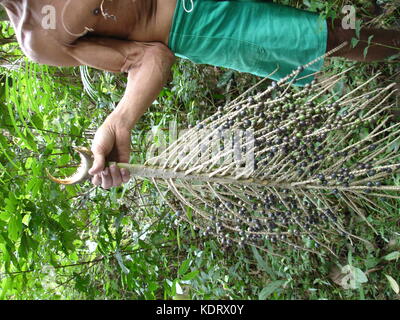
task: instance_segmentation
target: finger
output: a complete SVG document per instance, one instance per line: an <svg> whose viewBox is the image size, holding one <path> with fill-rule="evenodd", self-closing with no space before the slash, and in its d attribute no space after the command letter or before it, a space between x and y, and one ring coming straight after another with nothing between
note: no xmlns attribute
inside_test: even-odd
<svg viewBox="0 0 400 320"><path fill-rule="evenodd" d="M102 182L101 176L100 174L96 174L92 179L92 183L97 186L100 186Z"/></svg>
<svg viewBox="0 0 400 320"><path fill-rule="evenodd" d="M106 162L105 158L105 154L94 147L92 150L92 151L94 158L93 164L91 169L89 170L89 174L92 175L99 174L104 170L105 166L105 162Z"/></svg>
<svg viewBox="0 0 400 320"><path fill-rule="evenodd" d="M112 184L115 188L116 187L121 185L123 180L122 179L121 173L119 168L115 165L111 165L110 168L110 172L112 179Z"/></svg>
<svg viewBox="0 0 400 320"><path fill-rule="evenodd" d="M123 168L119 171L121 171L122 179L123 182L126 183L130 180L130 173L128 169L124 168Z"/></svg>
<svg viewBox="0 0 400 320"><path fill-rule="evenodd" d="M112 176L111 176L109 168L104 168L106 169L102 171L101 176L102 180L101 187L105 189L108 189L112 187L113 185Z"/></svg>

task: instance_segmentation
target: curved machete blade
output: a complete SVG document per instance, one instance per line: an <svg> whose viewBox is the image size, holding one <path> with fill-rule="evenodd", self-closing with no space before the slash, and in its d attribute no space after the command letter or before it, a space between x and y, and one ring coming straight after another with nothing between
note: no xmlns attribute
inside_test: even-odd
<svg viewBox="0 0 400 320"><path fill-rule="evenodd" d="M80 183L89 178L88 170L92 167L93 161L93 157L92 153L89 149L82 147L74 148L80 155L81 162L76 172L71 176L64 179L58 179L52 176L46 168L46 173L49 179L59 184L67 185L71 185Z"/></svg>

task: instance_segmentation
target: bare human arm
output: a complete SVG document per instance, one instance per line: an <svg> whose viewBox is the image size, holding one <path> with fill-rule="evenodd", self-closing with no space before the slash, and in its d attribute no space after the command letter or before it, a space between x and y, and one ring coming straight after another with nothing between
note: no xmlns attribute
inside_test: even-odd
<svg viewBox="0 0 400 320"><path fill-rule="evenodd" d="M107 189L113 186L117 186L129 180L129 171L115 167L105 168L106 160L120 162L128 162L130 154L130 131L138 120L157 97L163 86L168 80L170 73L170 69L175 60L174 55L165 45L157 42L148 43L120 40L109 38L91 37L93 38L83 38L68 46L52 46L50 50L58 52L48 52L40 57L33 57L35 61L47 64L71 66L82 65L87 65L95 68L113 72L128 72L128 83L123 97L116 108L107 118L97 131L92 144L92 151L94 155L94 163L90 173L94 176L93 183Z"/></svg>
<svg viewBox="0 0 400 320"><path fill-rule="evenodd" d="M163 44L156 42L148 43L119 40L108 38L96 38L80 39L75 45L67 48L67 52L76 60L83 64L99 69L115 72L128 72L128 84L124 95L114 112L120 115L123 119L126 126L132 128L139 119L156 98L169 77L171 67L175 60L174 56L170 50Z"/></svg>
<svg viewBox="0 0 400 320"><path fill-rule="evenodd" d="M135 124L157 97L162 88L167 81L170 74L170 69L175 59L171 51L164 45L160 43L144 43L103 38L92 38L78 41L76 45L67 49L71 56L82 64L88 65L95 68L116 72L128 72L128 84L123 97L116 108L108 117L96 133L92 146L92 151L94 155L94 163L90 173L94 176L93 183L106 189L120 184L129 180L129 174L128 170L118 169L115 165L105 169L106 159L118 162L129 162L130 150L130 132Z"/></svg>

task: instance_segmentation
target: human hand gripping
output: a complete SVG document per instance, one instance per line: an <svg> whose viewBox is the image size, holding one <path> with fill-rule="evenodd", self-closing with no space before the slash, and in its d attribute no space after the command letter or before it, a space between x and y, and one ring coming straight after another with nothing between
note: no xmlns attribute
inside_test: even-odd
<svg viewBox="0 0 400 320"><path fill-rule="evenodd" d="M97 131L93 140L91 149L93 154L94 160L92 168L89 170L89 174L93 176L92 183L105 189L118 186L129 181L130 177L129 170L123 168L121 169L114 165L106 168L106 162L109 161L128 163L130 158L131 128L122 122L119 116L112 112Z"/></svg>

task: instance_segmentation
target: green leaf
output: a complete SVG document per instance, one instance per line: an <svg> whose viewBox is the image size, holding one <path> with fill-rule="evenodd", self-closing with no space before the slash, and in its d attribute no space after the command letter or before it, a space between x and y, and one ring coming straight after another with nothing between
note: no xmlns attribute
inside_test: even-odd
<svg viewBox="0 0 400 320"><path fill-rule="evenodd" d="M30 121L34 126L35 127L38 129L43 129L43 120L41 116L42 115L36 114L35 114L30 117Z"/></svg>
<svg viewBox="0 0 400 320"><path fill-rule="evenodd" d="M362 20L358 19L356 21L355 31L357 39L360 39L361 22L361 21Z"/></svg>
<svg viewBox="0 0 400 320"><path fill-rule="evenodd" d="M266 299L280 287L287 281L283 280L278 280L270 283L265 287L262 290L259 294L259 298L260 300L264 300Z"/></svg>
<svg viewBox="0 0 400 320"><path fill-rule="evenodd" d="M251 247L252 250L258 265L260 269L268 273L268 274L272 279L276 279L276 275L275 274L272 270L267 264L265 260L265 259L262 258L258 251L255 247Z"/></svg>
<svg viewBox="0 0 400 320"><path fill-rule="evenodd" d="M395 54L387 58L388 61L395 60L400 58L400 53L396 54Z"/></svg>
<svg viewBox="0 0 400 320"><path fill-rule="evenodd" d="M0 297L0 300L4 300L6 296L7 291L12 287L13 279L9 277L3 280L3 284Z"/></svg>
<svg viewBox="0 0 400 320"><path fill-rule="evenodd" d="M0 212L0 220L7 222L8 222L11 216L11 214L7 211L2 211L4 212Z"/></svg>
<svg viewBox="0 0 400 320"><path fill-rule="evenodd" d="M15 213L10 219L8 226L8 235L9 239L13 241L18 241L16 240L20 239L21 234L23 225L21 216L19 213Z"/></svg>
<svg viewBox="0 0 400 320"><path fill-rule="evenodd" d="M352 38L351 40L351 44L352 48L355 48L359 42L359 39L355 38Z"/></svg>
<svg viewBox="0 0 400 320"><path fill-rule="evenodd" d="M374 257L369 257L371 258L367 258L364 262L366 268L368 269L373 268L378 264L380 260Z"/></svg>
<svg viewBox="0 0 400 320"><path fill-rule="evenodd" d="M386 277L391 287L396 294L399 294L400 290L398 283L389 275L385 274Z"/></svg>
<svg viewBox="0 0 400 320"><path fill-rule="evenodd" d="M199 270L194 270L196 271L193 271L189 273L182 277L182 280L185 281L189 281L195 278L196 278L199 273Z"/></svg>
<svg viewBox="0 0 400 320"><path fill-rule="evenodd" d="M74 226L72 222L71 224L71 220L72 220L66 212L62 212L59 217L58 220L61 226L65 229L72 229Z"/></svg>
<svg viewBox="0 0 400 320"><path fill-rule="evenodd" d="M265 270L266 268L266 264L264 260L259 253L255 247L251 247L256 260L258 265L260 268L261 269Z"/></svg>
<svg viewBox="0 0 400 320"><path fill-rule="evenodd" d="M366 58L368 51L369 47L368 46L364 48L363 54L364 58Z"/></svg>
<svg viewBox="0 0 400 320"><path fill-rule="evenodd" d="M399 251L395 251L393 252L392 252L383 257L384 260L389 261L396 260L400 258L400 253Z"/></svg>
<svg viewBox="0 0 400 320"><path fill-rule="evenodd" d="M30 169L32 165L32 164L35 160L34 158L30 157L26 159L25 163L25 167L26 169Z"/></svg>
<svg viewBox="0 0 400 320"><path fill-rule="evenodd" d="M76 248L75 247L73 243L76 238L77 240L77 236L75 232L69 231L63 231L61 234L61 241L66 250L72 251Z"/></svg>
<svg viewBox="0 0 400 320"><path fill-rule="evenodd" d="M75 273L75 289L81 292L87 292L89 284L90 284L90 279L88 275L84 276L82 276L78 274Z"/></svg>
<svg viewBox="0 0 400 320"><path fill-rule="evenodd" d="M38 193L40 190L41 185L42 187L42 181L41 179L33 178L26 184L26 192L31 194L34 198Z"/></svg>
<svg viewBox="0 0 400 320"><path fill-rule="evenodd" d="M9 193L9 195L7 199L5 199L6 205L5 209L11 214L15 214L14 213L16 210L16 208L18 201L14 194L13 193Z"/></svg>
<svg viewBox="0 0 400 320"><path fill-rule="evenodd" d="M363 283L367 283L368 279L366 275L362 270L351 265L346 265L341 269L341 273L344 275L340 282L340 285L345 289L359 289Z"/></svg>
<svg viewBox="0 0 400 320"><path fill-rule="evenodd" d="M374 36L372 34L368 39L368 46L364 49L364 53L362 54L364 54L364 58L365 58L368 52L369 46L370 48L371 40L372 40Z"/></svg>
<svg viewBox="0 0 400 320"><path fill-rule="evenodd" d="M176 229L176 234L177 232L176 236L178 249L180 250L181 248L180 234L180 230L179 225Z"/></svg>
<svg viewBox="0 0 400 320"><path fill-rule="evenodd" d="M151 292L155 292L159 287L158 283L154 281L152 281L148 284L148 288Z"/></svg>
<svg viewBox="0 0 400 320"><path fill-rule="evenodd" d="M191 263L191 259L186 259L181 265L178 271L178 275L182 276L183 275L187 272L189 268Z"/></svg>

